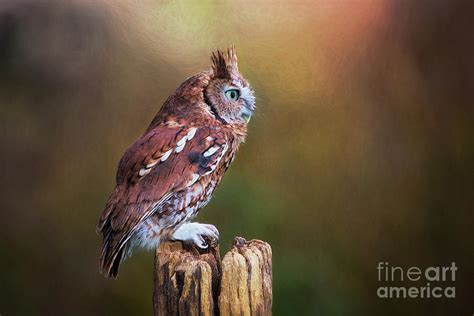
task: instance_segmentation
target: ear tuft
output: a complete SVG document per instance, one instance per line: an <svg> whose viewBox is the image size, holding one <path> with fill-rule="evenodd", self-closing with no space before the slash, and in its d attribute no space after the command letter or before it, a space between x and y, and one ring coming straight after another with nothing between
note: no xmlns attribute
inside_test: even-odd
<svg viewBox="0 0 474 316"><path fill-rule="evenodd" d="M211 65L214 77L219 78L223 78L230 79L233 72L238 72L238 68L237 57L234 44L227 50L226 54L222 50L217 50L211 54L212 67Z"/></svg>

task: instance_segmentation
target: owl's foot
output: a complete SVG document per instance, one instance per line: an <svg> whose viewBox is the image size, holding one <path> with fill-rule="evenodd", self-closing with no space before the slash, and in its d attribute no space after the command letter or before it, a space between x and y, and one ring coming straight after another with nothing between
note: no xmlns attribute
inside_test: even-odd
<svg viewBox="0 0 474 316"><path fill-rule="evenodd" d="M206 249L216 247L219 241L219 233L216 227L212 225L208 224L204 224L193 222L191 223L185 223L180 226L172 235L172 239L183 242L185 244L191 244L201 249Z"/></svg>

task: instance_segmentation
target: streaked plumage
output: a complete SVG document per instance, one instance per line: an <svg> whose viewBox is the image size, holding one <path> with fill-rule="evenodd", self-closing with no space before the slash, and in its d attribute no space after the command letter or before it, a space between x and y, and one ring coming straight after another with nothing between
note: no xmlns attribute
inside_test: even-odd
<svg viewBox="0 0 474 316"><path fill-rule="evenodd" d="M248 83L238 71L235 51L232 47L226 54L218 51L212 55L212 69L188 78L166 101L145 132L124 154L119 163L116 179L116 186L107 203L98 223L97 229L103 236L103 242L100 266L103 273L107 276L117 277L120 262L129 256L135 247L155 248L162 239L190 239L202 247L199 235L211 234L218 237L218 231L211 225L194 223L191 225L187 224L209 201L214 190L232 161L239 146L244 140L247 128L247 123L254 109L254 97Z"/></svg>

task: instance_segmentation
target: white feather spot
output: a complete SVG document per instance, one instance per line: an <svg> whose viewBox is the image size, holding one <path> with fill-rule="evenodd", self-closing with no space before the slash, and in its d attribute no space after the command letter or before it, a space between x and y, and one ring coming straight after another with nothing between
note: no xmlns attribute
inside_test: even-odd
<svg viewBox="0 0 474 316"><path fill-rule="evenodd" d="M185 145L185 142L181 143L183 144L177 146L175 150L176 153L178 153L182 151Z"/></svg>
<svg viewBox="0 0 474 316"><path fill-rule="evenodd" d="M199 178L199 174L193 174L193 176L191 180L187 183L187 186L190 186L194 184Z"/></svg>
<svg viewBox="0 0 474 316"><path fill-rule="evenodd" d="M228 148L228 146L229 145L225 144L224 143L223 148L221 152L221 157L224 156L224 155Z"/></svg>
<svg viewBox="0 0 474 316"><path fill-rule="evenodd" d="M213 155L219 148L220 147L215 146L213 147L212 147L205 152L204 152L203 156L206 157Z"/></svg>
<svg viewBox="0 0 474 316"><path fill-rule="evenodd" d="M206 140L209 141L209 142L214 140L214 137L210 136L206 137Z"/></svg>
<svg viewBox="0 0 474 316"><path fill-rule="evenodd" d="M188 135L186 135L180 139L177 143L177 148L176 146L175 152L178 153L182 151L185 145L187 140L188 140Z"/></svg>
<svg viewBox="0 0 474 316"><path fill-rule="evenodd" d="M161 158L160 161L161 159L161 163L162 162L166 161L171 154L172 153L172 149L171 149L166 152L165 153Z"/></svg>
<svg viewBox="0 0 474 316"><path fill-rule="evenodd" d="M183 146L187 140L187 135L185 136L178 141L177 144L178 148L180 146Z"/></svg>
<svg viewBox="0 0 474 316"><path fill-rule="evenodd" d="M144 168L139 171L139 176L142 177L149 173L150 173L151 169L146 169Z"/></svg>
<svg viewBox="0 0 474 316"><path fill-rule="evenodd" d="M189 140L190 140L194 137L197 130L198 129L194 127L192 128L188 131L187 138Z"/></svg>
<svg viewBox="0 0 474 316"><path fill-rule="evenodd" d="M148 169L153 167L160 161L158 160L153 160L153 161L146 165L147 170Z"/></svg>

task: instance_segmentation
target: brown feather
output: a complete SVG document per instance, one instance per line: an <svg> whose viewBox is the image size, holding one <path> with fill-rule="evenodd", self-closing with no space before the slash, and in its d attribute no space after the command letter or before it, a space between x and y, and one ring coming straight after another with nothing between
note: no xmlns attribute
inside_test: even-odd
<svg viewBox="0 0 474 316"><path fill-rule="evenodd" d="M202 72L184 81L166 101L143 135L127 149L119 163L116 179L116 186L109 198L97 226L97 232L103 235L103 240L100 265L102 273L109 277L116 277L122 260L130 254L130 242L144 223L150 219L158 226L160 221L169 220L171 226L163 227L159 234L166 235L181 221L195 215L201 206L206 204L213 190L219 183L232 160L239 145L243 141L246 134L246 124L239 123L229 124L218 119L205 98L205 91L212 80L233 79L238 78L237 58L234 46L225 53L218 50L211 55L212 70ZM186 138L192 127L197 129L191 139ZM212 154L204 155L210 148L214 148ZM184 146L182 141L186 137Z"/></svg>
<svg viewBox="0 0 474 316"><path fill-rule="evenodd" d="M230 47L225 54L222 50L217 50L212 53L211 57L213 74L215 78L227 79L231 79L233 73L238 73L238 66L237 57L234 46Z"/></svg>

